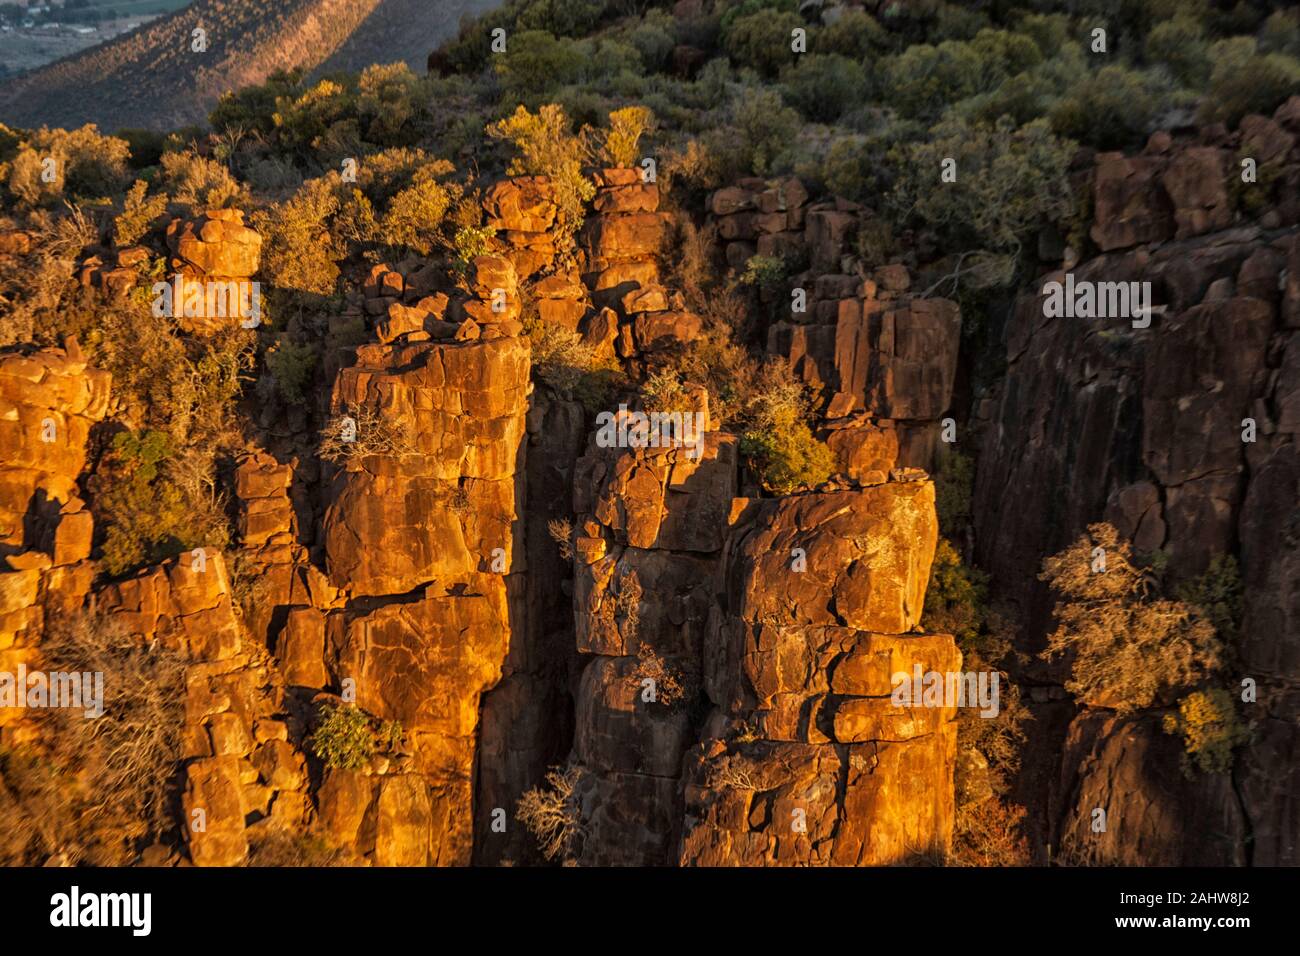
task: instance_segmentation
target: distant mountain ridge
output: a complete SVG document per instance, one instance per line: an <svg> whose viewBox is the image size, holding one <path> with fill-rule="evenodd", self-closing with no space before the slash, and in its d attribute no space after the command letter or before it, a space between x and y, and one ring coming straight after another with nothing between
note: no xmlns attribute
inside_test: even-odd
<svg viewBox="0 0 1300 956"><path fill-rule="evenodd" d="M307 70L359 70L371 64L404 61L421 70L430 51L457 31L461 17L496 7L501 0L197 0L191 6L151 22L133 32L0 85L0 122L19 127L53 126L76 127L92 121L108 132L128 126L163 130L203 121L214 103L226 91L258 83L277 70L301 67ZM193 52L193 36L197 28L206 31L206 52Z"/></svg>

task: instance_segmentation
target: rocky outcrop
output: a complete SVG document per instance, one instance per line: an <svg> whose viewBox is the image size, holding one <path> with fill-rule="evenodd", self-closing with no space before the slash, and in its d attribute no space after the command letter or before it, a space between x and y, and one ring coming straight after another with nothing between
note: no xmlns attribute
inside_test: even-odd
<svg viewBox="0 0 1300 956"><path fill-rule="evenodd" d="M176 291L172 293L171 314L186 331L198 334L214 334L240 327L255 328L261 321L260 291L250 281L259 269L262 238L258 233L245 225L243 212L237 209L208 209L193 219L175 219L169 225L165 235L172 255L170 262L171 273L165 278Z"/></svg>
<svg viewBox="0 0 1300 956"><path fill-rule="evenodd" d="M251 843L270 832L295 833L304 830L312 815L304 740L307 725L286 697L278 668L262 646L249 640L234 602L229 574L220 551L198 549L97 592L94 609L140 639L161 644L185 660L185 721L182 733L183 833L190 859L199 866L232 866L245 862Z"/></svg>
<svg viewBox="0 0 1300 956"><path fill-rule="evenodd" d="M1232 787L1222 779L1169 789L1170 747L1175 744L1146 716L1124 721L1086 710L1069 724L1063 752L1052 742L1040 743L1042 789L1028 799L1056 808L1035 843L1080 862L1167 864L1295 861L1295 809L1261 761L1293 752L1296 678L1294 581L1297 423L1290 360L1298 348L1289 265L1300 261L1300 208L1284 185L1300 178L1295 107L1284 106L1274 119L1249 116L1234 135L1212 127L1191 140L1157 133L1141 156L1098 155L1091 179L1095 217L1090 234L1103 253L1071 268L1075 282L1150 282L1153 310L1148 328L1123 316L1106 319L1045 318L1040 284L1061 274L1047 274L1018 300L1006 326L1006 377L977 407L982 446L973 506L979 563L992 573L994 588L1020 608L1025 649L1038 650L1049 623L1050 597L1035 577L1041 561L1075 539L1090 522L1108 520L1143 553L1163 552L1175 582L1199 575L1218 555L1235 554L1241 563L1245 601L1238 670L1224 676L1235 697L1245 676L1260 686L1258 701L1241 705L1262 743L1242 749ZM1100 806L1121 823L1101 836L1088 829L1089 813ZM1059 668L1038 668L1030 676L1045 693L1064 678ZM1238 154L1255 159L1268 174L1244 183ZM1215 839L1188 843L1193 819L1205 820Z"/></svg>
<svg viewBox="0 0 1300 956"><path fill-rule="evenodd" d="M755 255L781 261L788 272L789 306L772 291L764 292L777 317L767 328L766 352L784 359L798 378L820 395L820 407L837 438L834 446L844 470L859 470L850 457L883 429L897 437L892 463L927 469L934 467L940 420L950 409L957 372L961 318L956 302L913 292L908 268L897 262L863 273L853 246L854 237L871 216L862 206L836 198L811 202L808 191L797 177L771 180L747 179L711 194L708 206L728 264L742 271Z"/></svg>
<svg viewBox="0 0 1300 956"><path fill-rule="evenodd" d="M666 865L674 860L681 825L679 772L683 755L694 739L692 711L701 683L703 647L726 515L737 484L737 441L731 434L706 433L698 458L685 447L632 450L591 448L576 467L574 509L579 517L574 539L574 616L578 651L590 655L575 697L576 725L573 757L585 771L577 792L587 833L577 860L590 865Z"/></svg>
<svg viewBox="0 0 1300 956"><path fill-rule="evenodd" d="M517 531L515 490L524 436L529 353L525 339L509 336L480 341L360 346L354 363L338 373L332 401L336 422L346 418L352 424L342 460L330 481L322 521L324 557L330 586L339 590L341 607L291 612L282 643L295 679L312 683L326 679L331 690L355 688L355 704L379 719L399 721L406 734L411 760L365 785L340 782L321 791L321 814L342 827L333 834L380 864L464 864L470 862L473 842L472 786L481 695L499 680L512 638L506 576L513 570ZM372 802L380 815L375 836L339 822L366 819ZM477 261L477 281L509 283L511 275L489 280L489 263Z"/></svg>
<svg viewBox="0 0 1300 956"><path fill-rule="evenodd" d="M35 660L47 610L69 610L82 605L94 573L90 560L94 520L81 498L78 481L85 467L89 432L107 413L111 375L89 366L74 339L63 349L47 349L33 352L11 351L0 354L0 671L8 673ZM19 724L23 712L0 708L0 725Z"/></svg>
<svg viewBox="0 0 1300 956"><path fill-rule="evenodd" d="M679 859L683 865L886 865L943 857L951 838L954 809L951 783L957 750L954 706L901 706L891 701L896 672L958 673L961 659L951 636L916 634L937 533L930 482L894 482L860 490L736 504L720 575L723 599L711 617L706 654L706 689L715 709L686 763L685 826Z"/></svg>

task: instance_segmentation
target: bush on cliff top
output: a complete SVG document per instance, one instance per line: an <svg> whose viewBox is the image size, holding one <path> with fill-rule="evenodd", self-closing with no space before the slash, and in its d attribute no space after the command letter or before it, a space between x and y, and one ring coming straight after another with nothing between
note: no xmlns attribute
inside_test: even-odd
<svg viewBox="0 0 1300 956"><path fill-rule="evenodd" d="M556 238L557 249L564 255L572 253L575 236L584 219L586 203L595 196L595 186L583 173L585 150L581 139L573 133L563 108L555 104L546 104L535 114L521 106L510 116L488 126L486 132L489 137L508 142L515 148L515 155L507 169L508 175L543 175L549 177L557 207Z"/></svg>

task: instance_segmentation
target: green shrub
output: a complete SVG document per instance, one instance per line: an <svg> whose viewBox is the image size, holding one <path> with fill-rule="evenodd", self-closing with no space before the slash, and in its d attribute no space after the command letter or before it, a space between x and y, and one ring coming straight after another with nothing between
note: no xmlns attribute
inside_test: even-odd
<svg viewBox="0 0 1300 956"><path fill-rule="evenodd" d="M25 134L15 149L12 160L0 167L0 178L7 179L8 193L21 204L30 207L55 205L65 199L72 201L109 199L120 194L130 181L130 147L125 140L100 134L94 124L74 130L44 128Z"/></svg>
<svg viewBox="0 0 1300 956"><path fill-rule="evenodd" d="M346 255L340 241L331 231L330 220L340 209L340 203L329 177L309 181L290 199L254 214L253 225L263 236L262 270L273 286L283 289L324 296L333 295L340 273L337 263Z"/></svg>
<svg viewBox="0 0 1300 956"><path fill-rule="evenodd" d="M356 108L357 118L365 142L388 147L411 145L418 137L417 121L424 109L422 82L405 62L389 64L374 64L362 71L357 84Z"/></svg>
<svg viewBox="0 0 1300 956"><path fill-rule="evenodd" d="M581 80L588 63L583 44L571 40L558 38L544 31L531 30L510 37L506 52L495 57L494 68L506 97L517 101L526 97L542 97L560 87Z"/></svg>
<svg viewBox="0 0 1300 956"><path fill-rule="evenodd" d="M706 141L710 150L720 158L725 177L752 173L764 175L777 171L780 158L794 140L802 125L798 112L784 104L779 93L774 90L747 86L738 91L730 104L731 122L726 128L710 132Z"/></svg>
<svg viewBox="0 0 1300 956"><path fill-rule="evenodd" d="M1255 39L1248 37L1236 37L1215 43L1210 50L1210 58L1213 63L1209 84L1201 109L1201 118L1206 121L1216 121L1234 125L1245 115L1253 113L1269 115L1287 98L1300 92L1300 62L1295 57L1282 53L1257 54Z"/></svg>
<svg viewBox="0 0 1300 956"><path fill-rule="evenodd" d="M765 489L780 496L825 482L836 468L834 453L813 435L807 423L813 419L811 403L805 386L794 379L784 363L774 360L764 367L742 413L746 423L741 437L740 450L748 459Z"/></svg>
<svg viewBox="0 0 1300 956"><path fill-rule="evenodd" d="M1276 10L1265 22L1259 36L1259 51L1263 53L1280 53L1300 58L1300 10Z"/></svg>
<svg viewBox="0 0 1300 956"><path fill-rule="evenodd" d="M971 457L958 452L949 452L941 456L939 469L934 477L936 498L936 511L941 532L953 536L961 531L970 520L974 481L974 462Z"/></svg>
<svg viewBox="0 0 1300 956"><path fill-rule="evenodd" d="M629 106L609 113L609 126L603 137L599 152L600 161L611 167L624 168L636 165L640 157L638 147L641 137L654 131L656 120L653 111L643 106Z"/></svg>
<svg viewBox="0 0 1300 956"><path fill-rule="evenodd" d="M976 50L969 44L953 41L947 41L939 45L917 44L884 62L884 81L888 103L906 117L929 118L936 116L948 105L973 95L1003 78L982 62Z"/></svg>
<svg viewBox="0 0 1300 956"><path fill-rule="evenodd" d="M1018 128L1005 116L992 125L972 124L951 117L934 128L931 141L893 149L890 161L899 174L890 202L900 215L909 214L937 232L952 248L967 250L974 262L967 270L977 286L1002 286L1011 282L1021 250L1029 246L1042 224L1062 220L1074 209L1067 171L1075 146L1053 136L1046 121L1037 121ZM957 182L945 184L938 181L943 162L950 157L956 161Z"/></svg>
<svg viewBox="0 0 1300 956"><path fill-rule="evenodd" d="M1163 91L1153 81L1152 77L1119 64L1109 64L1077 81L1051 110L1049 116L1054 133L1103 150L1134 148L1142 144L1154 128L1158 108L1162 105Z"/></svg>
<svg viewBox="0 0 1300 956"><path fill-rule="evenodd" d="M272 73L263 84L246 86L238 90L225 93L220 99L209 116L209 121L214 130L220 133L233 129L242 129L268 136L276 129L276 105L282 98L293 98L301 94L303 71L298 69L291 71L277 71Z"/></svg>
<svg viewBox="0 0 1300 956"><path fill-rule="evenodd" d="M1182 764L1184 772L1189 778L1196 771L1207 773L1225 774L1231 771L1233 763L1233 750L1250 739L1250 732L1238 715L1232 696L1227 690L1216 688L1210 690L1193 692L1179 701L1177 713L1164 715L1163 726L1165 733L1182 735L1184 742Z"/></svg>
<svg viewBox="0 0 1300 956"><path fill-rule="evenodd" d="M1202 616L1213 624L1218 635L1228 643L1234 642L1240 630L1244 608L1244 590L1236 559L1230 555L1216 555L1203 575L1176 588L1175 593L1176 599L1199 608Z"/></svg>
<svg viewBox="0 0 1300 956"><path fill-rule="evenodd" d="M1035 44L1044 58L1056 58L1067 45L1075 42L1075 35L1069 17L1063 14L1054 14L1030 14L1022 16L1016 25L1016 32L1028 36Z"/></svg>
<svg viewBox="0 0 1300 956"><path fill-rule="evenodd" d="M428 256L442 243L444 218L459 194L457 189L439 183L431 177L417 175L416 181L393 198L380 223L378 237L381 241L390 246L409 249L423 256Z"/></svg>
<svg viewBox="0 0 1300 956"><path fill-rule="evenodd" d="M537 322L525 325L531 344L532 368L538 379L564 398L576 399L590 411L596 411L606 407L619 387L625 383L625 376L617 362L610 357L602 357L576 333L562 326Z"/></svg>
<svg viewBox="0 0 1300 956"><path fill-rule="evenodd" d="M143 181L137 181L132 187L124 200L123 211L114 221L114 244L120 248L134 245L149 231L153 223L159 219L166 210L168 200L166 195L159 195L146 199L148 184Z"/></svg>
<svg viewBox="0 0 1300 956"><path fill-rule="evenodd" d="M1066 688L1088 704L1113 708L1122 713L1146 707L1213 674L1221 665L1225 649L1213 626L1195 606L1153 595L1147 574L1133 562L1130 545L1109 524L1095 524L1070 547L1044 561L1040 579L1048 582L1059 598L1055 610L1057 628L1049 638L1046 656L1072 655L1073 662ZM1105 556L1105 571L1094 570L1097 555Z"/></svg>
<svg viewBox="0 0 1300 956"><path fill-rule="evenodd" d="M940 538L935 553L925 599L923 621L927 631L952 634L963 647L976 641L984 624L987 598L987 576L977 569L964 565L958 552L946 538Z"/></svg>
<svg viewBox="0 0 1300 956"><path fill-rule="evenodd" d="M108 461L101 466L105 490L95 498L97 509L106 526L102 550L103 568L110 575L117 576L147 563L151 564L201 546L225 547L225 540L207 541L204 523L196 521L181 489L168 470L178 454L167 434L148 429L141 433L125 431L115 436Z"/></svg>
<svg viewBox="0 0 1300 956"><path fill-rule="evenodd" d="M517 30L544 30L560 36L579 37L591 33L604 15L607 5L606 0L529 0L518 13L515 23Z"/></svg>
<svg viewBox="0 0 1300 956"><path fill-rule="evenodd" d="M364 767L375 754L377 746L376 736L370 717L356 706L341 704L326 703L321 708L320 722L310 737L311 750L327 767L348 770L355 770Z"/></svg>
<svg viewBox="0 0 1300 956"><path fill-rule="evenodd" d="M543 175L549 177L558 209L556 228L557 249L564 255L572 252L576 233L585 218L584 204L595 196L595 186L582 172L585 156L584 144L571 130L563 109L556 104L546 104L535 114L520 105L511 116L489 125L486 131L489 137L510 142L517 151L507 170L509 175Z"/></svg>
<svg viewBox="0 0 1300 956"><path fill-rule="evenodd" d="M645 19L630 31L627 37L628 41L637 51L645 69L654 72L660 72L668 66L676 41L672 32L676 23L670 15L660 10L651 10L646 15Z"/></svg>
<svg viewBox="0 0 1300 956"><path fill-rule="evenodd" d="M470 262L481 255L488 254L493 248L497 229L486 226L462 226L455 234L452 248L455 265L460 272L466 272Z"/></svg>
<svg viewBox="0 0 1300 956"><path fill-rule="evenodd" d="M273 117L277 145L282 149L307 156L313 153L322 154L326 145L338 143L344 124L351 120L353 127L349 132L359 139L359 130L355 124L355 94L336 79L322 79L310 88L277 97Z"/></svg>
<svg viewBox="0 0 1300 956"><path fill-rule="evenodd" d="M810 51L822 54L838 54L857 61L873 59L887 51L892 45L890 34L876 19L862 10L854 8L846 11L833 23L826 26L817 33L815 40L810 46Z"/></svg>
<svg viewBox="0 0 1300 956"><path fill-rule="evenodd" d="M287 340L282 340L266 353L266 366L275 381L279 395L287 404L298 405L305 402L318 359L315 347L310 344L295 344Z"/></svg>
<svg viewBox="0 0 1300 956"><path fill-rule="evenodd" d="M747 261L746 266L740 280L743 284L757 286L761 288L770 288L778 285L786 279L788 270L784 259L774 256L754 255Z"/></svg>
<svg viewBox="0 0 1300 956"><path fill-rule="evenodd" d="M793 29L805 27L804 21L796 13L771 9L763 9L751 14L738 17L728 25L724 16L723 47L737 65L754 69L766 77L775 77L782 67L791 63L796 55L792 49Z"/></svg>
<svg viewBox="0 0 1300 956"><path fill-rule="evenodd" d="M644 409L649 412L660 412L667 413L688 411L691 407L690 398L678 372L670 368L664 368L651 373L641 385L640 392Z"/></svg>
<svg viewBox="0 0 1300 956"><path fill-rule="evenodd" d="M1157 24L1146 39L1145 50L1148 61L1165 65L1178 80L1185 85L1198 89L1203 87L1209 76L1211 66L1208 47L1201 24L1191 18L1182 18Z"/></svg>
<svg viewBox="0 0 1300 956"><path fill-rule="evenodd" d="M160 186L175 202L192 210L233 206L247 206L249 199L246 190L237 182L226 167L212 160L188 151L164 153L161 161L162 169Z"/></svg>
<svg viewBox="0 0 1300 956"><path fill-rule="evenodd" d="M868 85L866 72L860 64L840 54L810 54L799 57L795 65L782 71L781 77L783 93L787 102L799 110L805 117L818 122L831 123L850 110L861 105L866 98Z"/></svg>

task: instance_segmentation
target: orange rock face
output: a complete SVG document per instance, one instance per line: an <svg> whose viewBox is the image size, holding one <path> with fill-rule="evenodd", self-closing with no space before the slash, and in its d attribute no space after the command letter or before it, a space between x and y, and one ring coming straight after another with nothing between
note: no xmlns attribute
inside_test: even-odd
<svg viewBox="0 0 1300 956"><path fill-rule="evenodd" d="M357 449L334 473L323 518L324 548L330 585L340 590L343 606L322 614L306 608L292 613L279 644L288 672L306 685L355 686L355 704L380 719L401 721L411 760L357 786L337 784L322 794L322 812L351 834L356 805L376 808L379 824L373 832L353 833L348 843L380 865L466 864L472 853L472 787L481 695L498 682L511 641L506 580L515 560L516 472L521 464L529 370L527 341L516 336L483 341L360 347L354 364L338 373L332 400L337 413L358 416ZM478 281L514 287L513 268L508 261L477 262ZM376 444L366 427L383 428L389 444Z"/></svg>
<svg viewBox="0 0 1300 956"><path fill-rule="evenodd" d="M65 349L0 353L0 648L0 671L12 672L18 664L33 661L47 608L79 608L93 573L89 562L94 524L78 493L77 481L85 466L87 441L91 428L107 414L111 375L88 366L74 340ZM17 723L21 712L0 710L0 723Z"/></svg>
<svg viewBox="0 0 1300 956"><path fill-rule="evenodd" d="M682 865L891 865L942 855L951 840L954 810L952 779L956 753L955 706L897 702L891 698L896 673L958 673L962 661L951 636L911 634L919 617L937 533L930 482L893 482L865 489L757 502L739 511L720 571L724 598L706 643L706 688L717 709L702 741L687 757L684 768L686 825L679 854Z"/></svg>

